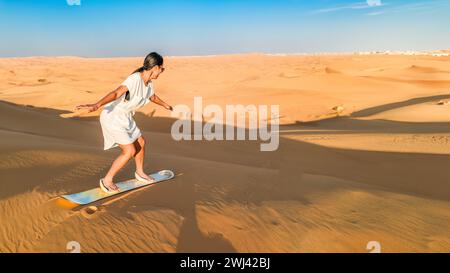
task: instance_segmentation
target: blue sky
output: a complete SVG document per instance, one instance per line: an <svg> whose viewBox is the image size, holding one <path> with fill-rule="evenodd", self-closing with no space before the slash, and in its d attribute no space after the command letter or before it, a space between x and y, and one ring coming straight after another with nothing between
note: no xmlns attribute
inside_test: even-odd
<svg viewBox="0 0 450 273"><path fill-rule="evenodd" d="M80 0L80 5L68 5L78 0L0 0L0 57L15 56L63 56L71 55L91 57L142 56L154 50L164 55L204 55L255 52L282 53L338 52L384 50L421 50L450 49L450 0L304 0Z"/></svg>

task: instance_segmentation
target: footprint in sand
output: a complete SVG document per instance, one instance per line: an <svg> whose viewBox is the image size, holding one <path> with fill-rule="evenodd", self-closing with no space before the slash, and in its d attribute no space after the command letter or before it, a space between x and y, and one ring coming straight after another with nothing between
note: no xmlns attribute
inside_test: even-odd
<svg viewBox="0 0 450 273"><path fill-rule="evenodd" d="M332 109L337 116L341 115L345 109L343 106L339 105L332 108Z"/></svg>
<svg viewBox="0 0 450 273"><path fill-rule="evenodd" d="M291 78L300 78L301 76L295 73L291 73L287 72L289 73L282 73L278 74L278 77L286 78L290 79Z"/></svg>
<svg viewBox="0 0 450 273"><path fill-rule="evenodd" d="M441 100L436 104L439 105L449 105L450 103L450 101L448 100Z"/></svg>
<svg viewBox="0 0 450 273"><path fill-rule="evenodd" d="M103 211L103 209L96 206L89 206L80 210L81 215L85 218L90 219L96 218L99 214L99 212Z"/></svg>
<svg viewBox="0 0 450 273"><path fill-rule="evenodd" d="M326 68L324 70L326 74L341 74L341 72L332 68L328 67L324 67Z"/></svg>

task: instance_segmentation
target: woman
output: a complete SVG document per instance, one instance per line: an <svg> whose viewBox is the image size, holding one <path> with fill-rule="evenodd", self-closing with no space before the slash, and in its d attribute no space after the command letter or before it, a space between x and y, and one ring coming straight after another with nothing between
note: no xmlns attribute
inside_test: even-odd
<svg viewBox="0 0 450 273"><path fill-rule="evenodd" d="M119 188L113 183L113 178L118 172L133 156L135 159L136 167L135 178L143 182L155 181L152 177L146 174L143 169L144 162L144 156L145 140L135 122L133 116L136 110L151 101L169 110L174 109L154 94L152 79L156 79L164 71L163 62L163 58L158 53L152 52L146 56L143 66L135 71L115 90L108 94L95 104L78 105L75 110L86 109L91 113L104 105L104 108L100 116L100 121L104 139L104 150L119 146L122 150L122 152L113 163L110 169L104 178L100 179L99 183L102 190L108 193L118 192Z"/></svg>

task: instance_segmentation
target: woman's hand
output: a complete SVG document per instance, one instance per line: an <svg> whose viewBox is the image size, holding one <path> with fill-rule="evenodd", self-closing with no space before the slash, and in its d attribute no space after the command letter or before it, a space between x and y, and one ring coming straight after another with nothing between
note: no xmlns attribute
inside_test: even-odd
<svg viewBox="0 0 450 273"><path fill-rule="evenodd" d="M152 101L152 102L161 106L168 110L173 111L173 107L169 105L162 100L155 94L154 94L150 97L150 101Z"/></svg>
<svg viewBox="0 0 450 273"><path fill-rule="evenodd" d="M75 110L77 111L81 109L87 109L88 111L88 113L96 111L99 107L99 105L97 104L83 104L85 105L80 105L76 106Z"/></svg>

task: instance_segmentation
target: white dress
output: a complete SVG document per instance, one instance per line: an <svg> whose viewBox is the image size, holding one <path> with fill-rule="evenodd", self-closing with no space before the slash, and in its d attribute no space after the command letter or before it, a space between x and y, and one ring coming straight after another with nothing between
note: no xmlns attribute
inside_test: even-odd
<svg viewBox="0 0 450 273"><path fill-rule="evenodd" d="M129 144L134 142L141 136L141 132L133 118L136 110L150 102L149 98L154 94L153 87L153 83L151 82L146 86L138 71L128 77L122 84L128 88L129 94L129 101L125 100L126 93L119 98L104 105L103 110L100 115L100 122L104 139L104 150L116 147L120 144Z"/></svg>

